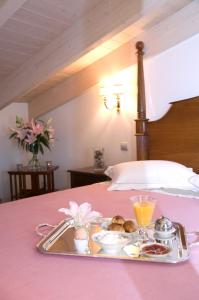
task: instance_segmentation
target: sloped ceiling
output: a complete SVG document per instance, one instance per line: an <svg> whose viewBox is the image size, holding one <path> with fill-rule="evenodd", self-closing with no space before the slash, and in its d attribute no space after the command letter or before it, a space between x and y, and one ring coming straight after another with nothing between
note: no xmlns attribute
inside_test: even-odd
<svg viewBox="0 0 199 300"><path fill-rule="evenodd" d="M138 40L143 40L147 46L147 54L152 55L168 48L199 32L199 1L183 0L62 0L1 0L0 5L0 109L13 101L23 101L30 102L31 114L35 116L54 108L77 95L75 90L65 99L50 102L50 93L59 87L63 90L63 82L66 89L78 81L84 71L89 75L94 68L96 74L90 82L78 90L79 93L98 81L100 70L113 63L113 58L121 58L116 62L121 68L134 62L133 51L133 45ZM125 57L121 57L122 52Z"/></svg>

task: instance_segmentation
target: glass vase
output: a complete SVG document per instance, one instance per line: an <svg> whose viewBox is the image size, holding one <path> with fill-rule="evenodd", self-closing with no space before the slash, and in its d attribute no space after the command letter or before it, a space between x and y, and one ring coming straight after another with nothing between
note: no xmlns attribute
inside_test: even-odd
<svg viewBox="0 0 199 300"><path fill-rule="evenodd" d="M31 169L38 169L40 167L40 163L38 158L38 154L34 153L32 153L32 158L29 160L28 165Z"/></svg>
<svg viewBox="0 0 199 300"><path fill-rule="evenodd" d="M104 159L104 148L95 148L94 151L93 155L94 157L94 170L98 171L99 169L99 171L104 170L105 166Z"/></svg>

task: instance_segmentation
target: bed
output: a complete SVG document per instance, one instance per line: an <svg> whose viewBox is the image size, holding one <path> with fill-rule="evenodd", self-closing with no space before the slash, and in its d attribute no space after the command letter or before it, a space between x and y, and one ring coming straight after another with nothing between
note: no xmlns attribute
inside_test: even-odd
<svg viewBox="0 0 199 300"><path fill-rule="evenodd" d="M132 218L132 208L129 199L132 195L139 195L140 191L136 189L117 190L107 191L108 185L100 183L39 196L7 203L0 206L0 266L1 270L0 293L0 299L5 300L51 300L74 299L89 300L93 299L126 300L132 299L137 300L173 299L196 300L199 296L199 248L194 246L191 250L191 256L188 261L175 265L156 263L135 262L129 261L80 257L54 256L41 254L36 250L36 245L40 239L35 232L35 227L39 224L44 222L56 225L63 217L57 210L62 207L67 207L69 201L73 200L78 203L87 202L91 203L93 209L102 213L104 217L109 217L119 213L127 218ZM136 121L137 151L138 160L168 160L183 164L190 168L198 169L197 146L199 142L196 142L198 117L197 113L198 98L173 103L167 117L155 122L149 122L146 117L144 89L143 62L143 43L139 42L136 46L138 53L138 117ZM156 218L163 214L173 220L184 224L187 232L196 231L199 227L198 217L199 213L199 199L192 197L182 197L158 193L146 189L141 193L153 195L158 201L154 217ZM186 129L179 132L177 127L174 131L176 110L178 118L186 119ZM185 132L187 141L182 144L175 139L185 137ZM193 118L188 118L188 111L190 107ZM169 122L170 129L166 129L166 122ZM170 143L174 140L175 147ZM178 112L179 108L181 110L180 117ZM182 111L186 111L184 118ZM154 138L158 133L158 139Z"/></svg>

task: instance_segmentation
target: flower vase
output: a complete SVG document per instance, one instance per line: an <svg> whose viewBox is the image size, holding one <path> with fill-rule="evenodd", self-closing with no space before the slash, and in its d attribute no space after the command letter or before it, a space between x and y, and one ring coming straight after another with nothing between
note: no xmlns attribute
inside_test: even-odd
<svg viewBox="0 0 199 300"><path fill-rule="evenodd" d="M32 153L32 158L29 160L28 165L31 169L36 169L40 167L40 163L38 158L38 154L34 153Z"/></svg>
<svg viewBox="0 0 199 300"><path fill-rule="evenodd" d="M96 171L100 171L105 169L104 156L104 148L98 148L94 149L94 170Z"/></svg>

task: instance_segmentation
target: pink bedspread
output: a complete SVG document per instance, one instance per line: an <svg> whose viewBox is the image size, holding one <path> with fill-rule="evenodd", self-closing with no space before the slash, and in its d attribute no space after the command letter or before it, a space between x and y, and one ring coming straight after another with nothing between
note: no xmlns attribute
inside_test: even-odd
<svg viewBox="0 0 199 300"><path fill-rule="evenodd" d="M106 185L96 184L89 186L53 193L0 205L0 300L65 300L69 299L94 300L161 300L179 300L190 300L199 299L199 247L192 248L190 260L179 264L164 264L93 258L58 256L40 254L35 247L39 240L35 232L35 226L41 223L55 224L64 218L63 214L57 211L59 207L68 207L68 201L73 200L81 203L86 201L92 203L93 209L101 212L104 217L109 217L120 213L127 218L134 217L129 199L133 194L140 194L136 191L126 191L106 192ZM174 221L183 223L188 231L199 229L199 200L156 194L153 195L157 200L156 218L163 214Z"/></svg>

